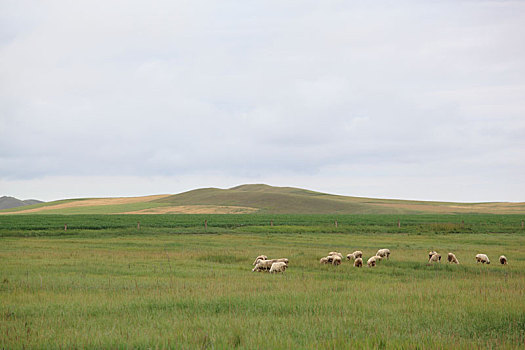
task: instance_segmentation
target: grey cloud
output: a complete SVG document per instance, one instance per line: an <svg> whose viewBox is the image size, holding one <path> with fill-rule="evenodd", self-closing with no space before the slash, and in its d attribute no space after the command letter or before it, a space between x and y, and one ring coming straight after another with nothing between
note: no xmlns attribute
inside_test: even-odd
<svg viewBox="0 0 525 350"><path fill-rule="evenodd" d="M0 41L0 178L9 179L61 176L167 176L215 174L261 179L278 174L290 177L317 176L322 183L329 168L343 177L345 166L367 168L371 177L440 174L445 178L451 169L474 178L482 171L499 176L493 181L504 181L507 173L525 172L525 163L515 156L525 150L523 138L525 47L520 35L525 28L525 5L519 2L476 2L460 1L380 3L314 2L221 2L157 1L145 6L138 2L73 2L57 1L38 5L38 10L24 11L33 5L22 1L3 7L5 32Z"/></svg>

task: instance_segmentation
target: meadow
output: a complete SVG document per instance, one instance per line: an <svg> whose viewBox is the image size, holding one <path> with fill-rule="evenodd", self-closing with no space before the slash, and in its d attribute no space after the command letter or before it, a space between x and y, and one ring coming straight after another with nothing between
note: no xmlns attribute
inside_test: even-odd
<svg viewBox="0 0 525 350"><path fill-rule="evenodd" d="M425 349L446 348L524 348L525 338L525 232L521 227L521 217L512 215L434 215L408 216L368 215L357 216L307 215L216 215L72 216L0 216L0 348L125 348L238 349L401 348ZM374 268L354 268L348 261L339 266L319 265L319 258L334 250L347 254L359 248L367 258L385 246L392 251L391 258ZM253 259L259 254L290 258L290 267L283 275L251 272ZM436 250L444 256L451 250L458 258L461 265L427 264L428 250ZM491 265L476 264L474 255L481 252L489 254ZM500 266L496 259L503 253L509 258L509 266Z"/></svg>

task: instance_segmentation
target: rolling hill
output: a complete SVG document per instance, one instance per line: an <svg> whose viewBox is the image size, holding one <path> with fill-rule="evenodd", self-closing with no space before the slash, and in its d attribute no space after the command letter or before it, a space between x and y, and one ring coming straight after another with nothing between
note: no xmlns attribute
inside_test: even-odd
<svg viewBox="0 0 525 350"><path fill-rule="evenodd" d="M7 196L3 196L1 197L0 198L0 209L8 209L25 206L41 203L44 203L41 201L32 199L26 200L21 200L13 197Z"/></svg>
<svg viewBox="0 0 525 350"><path fill-rule="evenodd" d="M10 209L0 210L0 214L244 214L257 213L280 214L422 214L439 213L443 214L466 213L525 214L525 203L496 202L480 203L463 203L380 199L334 195L290 187L276 187L260 184L238 186L228 189L204 188L173 195L160 195L141 197L73 199L57 201Z"/></svg>

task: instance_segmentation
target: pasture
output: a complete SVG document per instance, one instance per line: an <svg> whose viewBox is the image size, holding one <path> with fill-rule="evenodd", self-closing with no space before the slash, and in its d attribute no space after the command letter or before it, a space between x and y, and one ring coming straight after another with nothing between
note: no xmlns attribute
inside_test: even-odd
<svg viewBox="0 0 525 350"><path fill-rule="evenodd" d="M125 348L238 349L341 348L523 348L525 341L525 237L518 216L401 216L401 228L394 216L233 216L46 216L5 216L0 218L0 348ZM319 265L319 258L334 250L347 254L359 248L368 258L380 248L390 248L392 257L373 268L355 268L347 260L340 266ZM290 258L290 266L283 275L251 272L253 259L259 254ZM427 266L428 250L437 250L445 258L450 250L459 258L460 265L439 264ZM489 254L491 265L476 264L474 257L479 252ZM508 266L500 266L496 258L504 253L510 261ZM202 220L209 220L205 230Z"/></svg>

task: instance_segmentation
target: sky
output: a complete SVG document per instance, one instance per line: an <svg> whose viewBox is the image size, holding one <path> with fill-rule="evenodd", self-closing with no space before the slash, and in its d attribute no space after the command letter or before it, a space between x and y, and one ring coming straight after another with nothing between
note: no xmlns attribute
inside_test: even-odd
<svg viewBox="0 0 525 350"><path fill-rule="evenodd" d="M203 187L227 188L247 183L300 187L323 192L352 196L469 202L525 200L525 1L292 1L274 0L203 1L2 0L0 4L0 195L48 201L67 198L131 196L176 193Z"/></svg>

